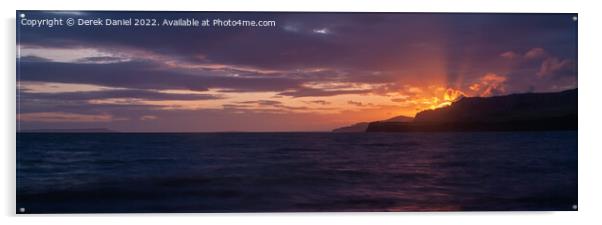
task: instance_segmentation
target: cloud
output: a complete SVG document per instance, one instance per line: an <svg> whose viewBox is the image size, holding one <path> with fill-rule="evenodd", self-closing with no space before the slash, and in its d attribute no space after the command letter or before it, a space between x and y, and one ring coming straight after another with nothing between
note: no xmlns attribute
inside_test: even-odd
<svg viewBox="0 0 602 225"><path fill-rule="evenodd" d="M291 24L286 24L288 25L284 25L283 28L285 31L294 32L299 32L300 28L298 26Z"/></svg>
<svg viewBox="0 0 602 225"><path fill-rule="evenodd" d="M478 79L478 81L471 84L469 87L470 90L478 95L483 97L497 95L502 94L506 92L505 82L507 81L507 77L505 76L492 73L487 73Z"/></svg>
<svg viewBox="0 0 602 225"><path fill-rule="evenodd" d="M149 115L143 115L145 116L141 116L139 119L139 120L146 121L151 120L155 120L159 118L157 116Z"/></svg>
<svg viewBox="0 0 602 225"><path fill-rule="evenodd" d="M20 99L26 99L31 100L35 99L40 100L58 99L67 101L70 100L88 100L103 99L126 98L146 100L206 100L221 99L217 96L208 94L190 94L168 93L146 90L129 90L119 89L117 90L84 91L51 93L39 93L21 92L19 96Z"/></svg>
<svg viewBox="0 0 602 225"><path fill-rule="evenodd" d="M487 70L497 74L503 73L507 80L501 88L495 88L490 92L485 92L486 95L495 95L496 91L500 93L535 92L542 92L557 91L576 87L577 67L575 55L560 52L552 46L546 46L546 48L542 47L531 48L523 53L512 54L513 59L508 61L507 64L497 69ZM482 84L477 82L471 84L468 88L472 91L481 89ZM509 52L506 57L511 58Z"/></svg>
<svg viewBox="0 0 602 225"><path fill-rule="evenodd" d="M230 89L238 91L281 91L298 87L301 81L295 79L282 77L246 77L224 76L224 72L206 72L184 71L159 67L155 64L143 61L126 62L105 64L84 64L49 62L21 62L20 67L19 80L26 81L89 84L105 86L138 89L177 89L201 91L205 91L211 88L217 88Z"/></svg>
<svg viewBox="0 0 602 225"><path fill-rule="evenodd" d="M109 56L96 56L92 57L87 57L76 60L77 63L96 63L103 64L114 63L125 62L130 61L130 59L121 57Z"/></svg>
<svg viewBox="0 0 602 225"><path fill-rule="evenodd" d="M409 96L401 96L403 97L395 98L391 99L392 102L404 102L408 100Z"/></svg>
<svg viewBox="0 0 602 225"><path fill-rule="evenodd" d="M318 28L311 30L315 33L320 34L329 34L332 32L327 28Z"/></svg>
<svg viewBox="0 0 602 225"><path fill-rule="evenodd" d="M330 102L323 100L314 100L312 101L304 101L305 103L316 104L323 105L327 105L331 104Z"/></svg>
<svg viewBox="0 0 602 225"><path fill-rule="evenodd" d="M131 59L115 52L105 49L102 50L98 48L88 47L67 47L63 48L53 47L48 47L32 46L25 44L19 44L18 47L21 57L36 57L45 59L45 61L73 63L105 63L131 61Z"/></svg>
<svg viewBox="0 0 602 225"><path fill-rule="evenodd" d="M52 60L49 60L49 59L37 56L22 56L17 60L20 62L49 62Z"/></svg>
<svg viewBox="0 0 602 225"><path fill-rule="evenodd" d="M81 122L108 122L114 120L113 116L106 114L96 115L82 114L59 112L42 112L38 113L24 113L18 114L17 119L18 121L29 122L43 122L47 123L60 122L76 123Z"/></svg>
<svg viewBox="0 0 602 225"><path fill-rule="evenodd" d="M358 106L364 106L364 105L363 103L358 101L353 101L351 100L347 102L348 104Z"/></svg>
<svg viewBox="0 0 602 225"><path fill-rule="evenodd" d="M266 113L266 112L273 113L284 113L298 111L310 111L317 112L315 111L333 110L333 108L326 108L322 107L320 108L312 107L312 108L305 106L293 106L285 104L283 102L271 100L257 100L255 101L250 101L238 102L238 104L227 104L223 106L226 108L236 109L243 110L249 110L253 112L257 112L258 111ZM256 105L258 107L252 107ZM279 109L279 111L273 109Z"/></svg>
<svg viewBox="0 0 602 225"><path fill-rule="evenodd" d="M371 92L371 90L327 90L308 88L298 88L296 89L291 91L287 91L279 93L279 95L294 97L296 98L301 97L321 97L341 95L354 94L365 94Z"/></svg>
<svg viewBox="0 0 602 225"><path fill-rule="evenodd" d="M519 57L520 56L516 53L512 51L506 51L508 52L504 52L500 54L500 57L507 59L510 59L511 60Z"/></svg>
<svg viewBox="0 0 602 225"><path fill-rule="evenodd" d="M543 48L532 48L524 54L524 58L529 60L542 58L542 57L546 56L547 53L546 52Z"/></svg>
<svg viewBox="0 0 602 225"><path fill-rule="evenodd" d="M548 55L548 53L542 48L531 48L522 54L518 53L514 51L506 51L500 54L500 57L510 60L519 60L523 61L528 60L532 60L541 59Z"/></svg>
<svg viewBox="0 0 602 225"><path fill-rule="evenodd" d="M549 58L545 59L542 63L536 75L541 77L567 74L572 75L572 73L575 69L575 66L570 59L561 59L553 57Z"/></svg>
<svg viewBox="0 0 602 225"><path fill-rule="evenodd" d="M257 100L255 101L250 101L238 102L241 104L255 104L265 106L269 106L282 105L282 102L278 101L270 100Z"/></svg>

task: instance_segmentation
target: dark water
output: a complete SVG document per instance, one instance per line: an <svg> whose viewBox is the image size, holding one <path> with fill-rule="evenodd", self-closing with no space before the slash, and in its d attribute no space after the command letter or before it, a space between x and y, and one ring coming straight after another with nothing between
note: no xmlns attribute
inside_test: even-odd
<svg viewBox="0 0 602 225"><path fill-rule="evenodd" d="M186 134L34 134L18 133L17 140L17 208L23 208L26 213L133 212L234 212L357 211L556 210L572 210L577 201L577 131L569 132L495 132L473 133L212 133Z"/></svg>

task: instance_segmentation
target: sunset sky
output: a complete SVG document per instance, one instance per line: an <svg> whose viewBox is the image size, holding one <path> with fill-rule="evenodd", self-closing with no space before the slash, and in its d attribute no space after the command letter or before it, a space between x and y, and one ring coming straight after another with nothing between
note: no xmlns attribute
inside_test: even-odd
<svg viewBox="0 0 602 225"><path fill-rule="evenodd" d="M446 105L459 96L490 96L529 92L551 92L577 88L577 29L576 14L439 14L315 13L238 13L78 12L25 12L28 18L68 17L81 18L177 18L265 20L276 20L276 27L70 27L34 28L17 25L17 118L20 129L77 128L107 128L118 131L164 132L217 131L325 131L359 122L381 120L400 115L413 116L420 111Z"/></svg>

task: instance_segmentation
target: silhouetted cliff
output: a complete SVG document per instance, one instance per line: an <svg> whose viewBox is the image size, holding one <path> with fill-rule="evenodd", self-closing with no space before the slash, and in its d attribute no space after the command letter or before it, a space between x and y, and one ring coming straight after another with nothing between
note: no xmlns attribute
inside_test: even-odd
<svg viewBox="0 0 602 225"><path fill-rule="evenodd" d="M433 110L428 110L418 113L412 122L403 123L385 122L371 122L366 130L370 132L400 132L423 131L513 131L546 130L577 130L577 89L560 92L552 93L537 93L515 94L505 96L487 97L465 97L450 106Z"/></svg>
<svg viewBox="0 0 602 225"><path fill-rule="evenodd" d="M367 130L369 123L370 122L360 122L362 123L358 123L348 126L334 129L332 132L364 132Z"/></svg>
<svg viewBox="0 0 602 225"><path fill-rule="evenodd" d="M352 124L354 125L338 128L331 131L333 132L366 132L367 129L370 123L368 122L359 122L361 123ZM398 116L379 122L408 122L413 120L413 118L412 117L402 116Z"/></svg>

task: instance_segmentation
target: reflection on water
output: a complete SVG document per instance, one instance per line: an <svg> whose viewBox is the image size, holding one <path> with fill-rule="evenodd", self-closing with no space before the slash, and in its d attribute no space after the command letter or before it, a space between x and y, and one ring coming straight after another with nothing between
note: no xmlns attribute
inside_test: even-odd
<svg viewBox="0 0 602 225"><path fill-rule="evenodd" d="M469 210L570 210L577 201L577 132L489 132L483 133L219 133L193 134L17 134L17 207L27 208L27 213L78 212L253 212L298 211L446 211Z"/></svg>

